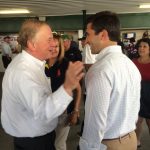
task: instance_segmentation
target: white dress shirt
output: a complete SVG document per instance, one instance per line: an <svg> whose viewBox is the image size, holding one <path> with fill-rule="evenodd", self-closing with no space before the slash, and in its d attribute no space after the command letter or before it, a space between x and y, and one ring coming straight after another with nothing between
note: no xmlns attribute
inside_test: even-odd
<svg viewBox="0 0 150 150"><path fill-rule="evenodd" d="M56 127L58 120L58 116L63 113L67 106L71 101L72 97L67 94L63 86L60 87L57 91L52 94L50 86L50 81L45 75L44 68L45 70L45 61L41 61L32 56L25 51L21 52L23 53L17 55L11 63L7 69L4 76L2 86L2 110L1 117L2 125L5 131L9 134L16 137L34 137L44 135L52 131Z"/></svg>
<svg viewBox="0 0 150 150"><path fill-rule="evenodd" d="M83 49L82 54L82 58L84 59L82 59L85 64L94 64L95 63L97 54L92 54L91 51L89 44L86 44Z"/></svg>
<svg viewBox="0 0 150 150"><path fill-rule="evenodd" d="M2 56L4 56L9 55L7 56L12 57L12 51L10 46L7 42L3 42L1 46L2 52Z"/></svg>
<svg viewBox="0 0 150 150"><path fill-rule="evenodd" d="M104 49L98 54L96 63L91 67L87 73L85 81L87 93L85 108L85 118L83 135L80 139L80 150L101 150L101 143L102 139L110 139L117 138L126 134L134 130L135 130L140 104L140 85L141 77L139 72L137 68L133 63L126 55L122 54L121 47L116 45L114 46L110 46Z"/></svg>

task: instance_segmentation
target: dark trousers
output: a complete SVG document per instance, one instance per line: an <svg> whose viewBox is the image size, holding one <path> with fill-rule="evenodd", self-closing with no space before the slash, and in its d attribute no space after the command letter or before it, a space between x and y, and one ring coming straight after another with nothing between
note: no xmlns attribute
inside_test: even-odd
<svg viewBox="0 0 150 150"><path fill-rule="evenodd" d="M12 60L11 57L3 56L2 55L2 60L4 67L4 68L8 68L7 67L11 61Z"/></svg>
<svg viewBox="0 0 150 150"><path fill-rule="evenodd" d="M55 131L50 132L52 133L45 134L47 135L32 138L28 137L22 138L14 137L14 150L55 150L54 141L55 143Z"/></svg>

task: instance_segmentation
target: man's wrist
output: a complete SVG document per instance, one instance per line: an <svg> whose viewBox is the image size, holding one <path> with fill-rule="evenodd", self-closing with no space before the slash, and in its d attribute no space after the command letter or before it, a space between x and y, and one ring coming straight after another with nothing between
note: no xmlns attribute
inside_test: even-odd
<svg viewBox="0 0 150 150"><path fill-rule="evenodd" d="M79 112L79 110L80 109L76 108L72 111Z"/></svg>
<svg viewBox="0 0 150 150"><path fill-rule="evenodd" d="M65 85L67 84L63 84L63 86L66 92L71 96L72 96L72 89L67 86Z"/></svg>
<svg viewBox="0 0 150 150"><path fill-rule="evenodd" d="M77 114L78 116L79 112L79 109L75 109L70 113L73 114Z"/></svg>

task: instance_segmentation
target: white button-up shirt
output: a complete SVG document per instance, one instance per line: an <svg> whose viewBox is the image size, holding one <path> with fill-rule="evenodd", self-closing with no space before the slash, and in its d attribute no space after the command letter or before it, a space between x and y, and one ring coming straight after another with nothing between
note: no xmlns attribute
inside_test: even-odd
<svg viewBox="0 0 150 150"><path fill-rule="evenodd" d="M71 101L72 97L67 94L65 90L62 85L56 92L52 94L49 80L45 75L44 68L45 70L45 61L41 61L28 54L25 50L22 53L17 55L11 63L7 69L4 76L2 86L2 108L1 117L2 125L5 131L9 134L16 137L34 137L44 135L54 130L57 124L58 120L58 116L63 113L67 106Z"/></svg>
<svg viewBox="0 0 150 150"><path fill-rule="evenodd" d="M140 104L140 84L141 78L140 74L138 70L131 60L124 55L121 50L120 46L114 45L116 46L110 46L104 49L98 54L96 63L91 67L87 73L85 81L87 93L85 108L85 118L83 135L80 139L80 150L101 150L101 141L104 139L110 139L117 138L126 134L134 130L135 130Z"/></svg>
<svg viewBox="0 0 150 150"><path fill-rule="evenodd" d="M10 46L7 42L3 42L1 46L2 52L2 56L4 56L9 55L7 56L12 57L12 51Z"/></svg>

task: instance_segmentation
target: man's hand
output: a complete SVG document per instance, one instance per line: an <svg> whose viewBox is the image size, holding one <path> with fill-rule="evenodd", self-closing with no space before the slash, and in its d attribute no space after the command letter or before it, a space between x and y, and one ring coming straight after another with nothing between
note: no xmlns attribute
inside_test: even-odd
<svg viewBox="0 0 150 150"><path fill-rule="evenodd" d="M75 125L77 124L79 116L79 111L73 111L69 116L68 121L70 126Z"/></svg>
<svg viewBox="0 0 150 150"><path fill-rule="evenodd" d="M69 95L72 95L72 90L73 90L78 86L79 82L82 78L84 75L83 71L84 67L83 63L79 61L77 61L73 63L71 62L70 61L69 66L66 72L65 80L64 85L65 90L66 90Z"/></svg>

